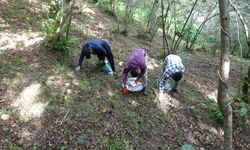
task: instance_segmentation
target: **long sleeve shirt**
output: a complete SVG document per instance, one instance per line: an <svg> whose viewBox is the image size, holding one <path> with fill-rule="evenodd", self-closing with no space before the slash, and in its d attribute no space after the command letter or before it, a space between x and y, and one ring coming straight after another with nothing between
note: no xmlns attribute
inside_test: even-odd
<svg viewBox="0 0 250 150"><path fill-rule="evenodd" d="M137 78L138 79L140 79L145 73L147 69L146 62L146 54L144 50L142 49L133 48L131 53L127 62L123 71L122 77L122 81L123 85L126 85L128 73L135 67L138 67L140 69L140 73Z"/></svg>
<svg viewBox="0 0 250 150"><path fill-rule="evenodd" d="M89 54L89 57L91 53L94 54L96 54L100 61L105 59L105 56L108 60L110 64L113 71L115 71L113 56L109 45L108 42L102 39L92 39L87 41L86 41L82 47L82 48L78 63L78 66L81 66L83 62L84 57L88 56ZM92 51L89 50L92 49Z"/></svg>
<svg viewBox="0 0 250 150"><path fill-rule="evenodd" d="M164 89L165 83L166 80L175 73L179 72L184 73L185 69L185 67L182 63L182 61L180 57L176 55L171 54L167 56L164 61L163 69L163 73L160 79L159 86L160 89Z"/></svg>

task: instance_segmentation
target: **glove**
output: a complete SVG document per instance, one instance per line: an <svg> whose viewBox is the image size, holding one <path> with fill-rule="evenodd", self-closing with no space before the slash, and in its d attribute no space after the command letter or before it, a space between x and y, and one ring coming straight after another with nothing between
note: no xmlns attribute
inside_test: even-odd
<svg viewBox="0 0 250 150"><path fill-rule="evenodd" d="M76 71L80 71L81 67L79 66L78 65L75 69Z"/></svg>
<svg viewBox="0 0 250 150"><path fill-rule="evenodd" d="M122 89L122 94L125 95L128 93L128 90L126 86L125 85Z"/></svg>

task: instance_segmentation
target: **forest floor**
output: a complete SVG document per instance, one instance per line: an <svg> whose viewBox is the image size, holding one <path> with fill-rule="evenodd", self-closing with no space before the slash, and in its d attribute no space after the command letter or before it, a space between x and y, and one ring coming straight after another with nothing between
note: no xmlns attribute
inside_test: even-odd
<svg viewBox="0 0 250 150"><path fill-rule="evenodd" d="M44 48L40 28L41 19L43 14L41 4L21 0L17 1L11 0L7 1L3 0L0 4L0 115L0 149L124 149L178 149L185 144L191 144L197 149L223 149L223 131L213 115L214 111L217 107L216 98L216 91L218 83L218 77L217 73L219 61L219 54L211 54L207 52L196 52L192 53L184 51L179 53L186 67L185 75L181 84L179 93L165 93L165 101L159 101L155 82L162 71L162 62L159 58L158 51L161 46L161 40L156 39L152 42L140 38L133 32L126 37L114 32L116 27L116 21L114 17L101 11L92 5L87 4L82 7L82 12L75 10L73 17L73 29L70 33L79 39L79 43L72 47L72 52L66 57L54 52L47 52ZM130 93L126 96L122 96L120 84L122 70L130 52L133 47L144 48L149 56L148 78L149 96L145 97L142 93ZM85 40L97 37L107 39L111 45L117 70L117 74L112 77L107 75L94 67L97 58L93 57L89 60L85 60L85 68L79 72L75 72L74 68L80 52L80 46ZM239 116L234 113L233 145L235 149L250 149L250 127L245 124ZM243 73L247 72L248 60L231 57L231 66L229 91L230 99L236 95L239 87L241 68Z"/></svg>

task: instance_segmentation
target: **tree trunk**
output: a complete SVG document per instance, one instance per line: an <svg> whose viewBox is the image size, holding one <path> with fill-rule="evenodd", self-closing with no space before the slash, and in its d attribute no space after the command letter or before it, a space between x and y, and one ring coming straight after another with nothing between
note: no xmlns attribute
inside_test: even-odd
<svg viewBox="0 0 250 150"><path fill-rule="evenodd" d="M66 31L66 39L68 39L68 37L70 29L72 17L72 15L70 15L69 18L68 25Z"/></svg>
<svg viewBox="0 0 250 150"><path fill-rule="evenodd" d="M194 3L192 8L184 24L180 33L181 36L178 36L177 41L175 41L173 49L173 51L176 51L178 48L181 41L182 35L188 21L193 12L194 9L198 1L199 0L196 0Z"/></svg>
<svg viewBox="0 0 250 150"><path fill-rule="evenodd" d="M230 104L228 101L228 83L230 68L230 61L229 57L230 53L230 40L229 33L230 29L229 24L230 24L229 11L229 1L227 0L218 0L219 2L220 17L221 31L221 52L220 63L219 78L218 95L217 99L220 110L222 112L223 116L224 124L223 123L224 129L224 149L227 150L232 150L232 109Z"/></svg>
<svg viewBox="0 0 250 150"><path fill-rule="evenodd" d="M162 34L163 38L163 42L164 54L164 58L166 55L166 48L168 52L168 54L170 53L169 49L168 42L166 34L165 27L166 19L168 15L168 11L170 10L170 5L169 3L165 14L164 16L164 4L163 0L161 0L161 14L162 24L163 36Z"/></svg>
<svg viewBox="0 0 250 150"><path fill-rule="evenodd" d="M237 33L237 38L240 50L240 57L242 60L242 46L240 38L240 27L238 22L238 18L236 15L236 19ZM242 97L240 96L241 92L240 94L241 90L241 82L239 82L238 85L238 97ZM242 79L242 63L240 66L240 72L239 75L241 81ZM234 49L236 49L235 47Z"/></svg>
<svg viewBox="0 0 250 150"><path fill-rule="evenodd" d="M172 41L171 51L173 51L174 47L174 44L176 36L176 32L177 28L176 23L177 25L176 18L176 1L174 0L173 4L174 4L173 12L174 10L173 14L174 18L174 35Z"/></svg>
<svg viewBox="0 0 250 150"><path fill-rule="evenodd" d="M149 16L146 27L146 30L149 31L150 30L149 27L150 29L150 25L151 23L153 18L157 16L154 15L156 10L157 10L156 4L158 3L158 0L154 0L153 5L150 11Z"/></svg>
<svg viewBox="0 0 250 150"><path fill-rule="evenodd" d="M56 34L56 38L58 41L63 27L63 26L66 22L69 16L72 14L74 5L75 4L75 0L72 0L72 1L67 12L65 14L60 21L60 23L57 29Z"/></svg>
<svg viewBox="0 0 250 150"><path fill-rule="evenodd" d="M246 41L248 46L248 50L247 57L249 57L250 49L250 40L248 30L248 28L243 17L240 12L234 5L231 0L229 0L230 5L231 5L236 12L239 17L242 24L244 28Z"/></svg>
<svg viewBox="0 0 250 150"><path fill-rule="evenodd" d="M128 27L131 11L130 4L131 6L130 2L131 4L131 0L126 0L125 8L125 12L124 25L124 30L122 32L126 37L127 33Z"/></svg>
<svg viewBox="0 0 250 150"><path fill-rule="evenodd" d="M191 49L196 41L201 32L207 21L218 15L219 14L214 14L213 16L209 17L210 15L216 7L217 6L217 2L216 4L211 10L205 20L201 23L194 36L189 46L188 45L188 49Z"/></svg>
<svg viewBox="0 0 250 150"><path fill-rule="evenodd" d="M162 36L163 42L164 56L165 58L166 54L166 49L165 36L165 23L163 22L165 22L164 18L163 14L164 16L164 7L163 0L161 0L161 10L162 16L161 14L162 24L162 28L163 32Z"/></svg>

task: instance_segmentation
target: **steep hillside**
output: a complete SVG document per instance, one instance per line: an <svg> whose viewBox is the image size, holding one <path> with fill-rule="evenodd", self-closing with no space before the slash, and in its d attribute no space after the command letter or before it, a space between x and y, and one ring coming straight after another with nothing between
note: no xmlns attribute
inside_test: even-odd
<svg viewBox="0 0 250 150"><path fill-rule="evenodd" d="M158 51L161 46L160 36L152 42L138 38L133 31L126 37L114 32L116 25L116 19L92 5L88 4L74 10L73 20L73 29L70 34L75 36L79 39L79 43L72 46L72 51L67 57L55 52L47 52L43 45L43 39L39 28L39 24L43 11L40 3L14 0L0 2L0 86L0 149L7 149L178 149L185 144L191 144L198 149L222 149L223 131L212 116L213 110L216 106L217 73L219 61L219 56L201 52L193 54L186 52L179 53L183 60L186 67L186 71L179 94L166 93L164 101L158 101L158 89L154 85L162 70L162 63L158 58ZM142 93L130 93L126 96L121 95L121 74L125 63L130 52L133 47L145 49L149 56L149 96L145 97ZM106 75L95 67L96 57L84 61L85 68L79 72L74 72L74 66L77 61L81 45L85 40L96 37L107 39L110 43L115 60L117 72L113 77ZM232 58L232 64L230 84L230 96L235 95L239 84L240 68L245 72L249 61ZM234 149L250 149L249 126L240 125L234 128Z"/></svg>

